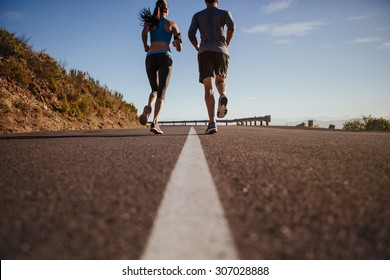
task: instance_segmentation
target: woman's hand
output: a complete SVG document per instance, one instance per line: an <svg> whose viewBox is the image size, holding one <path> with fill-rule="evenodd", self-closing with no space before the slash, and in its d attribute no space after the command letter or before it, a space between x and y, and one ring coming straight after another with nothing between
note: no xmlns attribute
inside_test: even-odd
<svg viewBox="0 0 390 280"><path fill-rule="evenodd" d="M150 47L148 46L150 45L144 45L144 48L145 52L148 52Z"/></svg>

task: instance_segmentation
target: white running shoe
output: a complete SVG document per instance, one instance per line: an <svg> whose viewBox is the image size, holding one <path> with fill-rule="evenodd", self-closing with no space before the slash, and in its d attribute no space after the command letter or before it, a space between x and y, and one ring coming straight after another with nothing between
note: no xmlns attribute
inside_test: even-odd
<svg viewBox="0 0 390 280"><path fill-rule="evenodd" d="M160 128L158 123L153 123L152 122L150 131L156 134L164 134L164 133Z"/></svg>
<svg viewBox="0 0 390 280"><path fill-rule="evenodd" d="M139 120L141 125L145 126L147 123L147 122L152 110L152 108L148 106L145 106L142 114L140 115Z"/></svg>
<svg viewBox="0 0 390 280"><path fill-rule="evenodd" d="M220 96L218 103L217 117L220 118L224 118L226 115L228 111L227 108L228 98L224 94Z"/></svg>

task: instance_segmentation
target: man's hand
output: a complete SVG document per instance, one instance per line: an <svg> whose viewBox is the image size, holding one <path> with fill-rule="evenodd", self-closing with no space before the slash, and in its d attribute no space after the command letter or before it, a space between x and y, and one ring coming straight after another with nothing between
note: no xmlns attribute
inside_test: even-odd
<svg viewBox="0 0 390 280"><path fill-rule="evenodd" d="M195 40L191 41L192 44L197 51L199 51L200 47L200 46L197 40Z"/></svg>

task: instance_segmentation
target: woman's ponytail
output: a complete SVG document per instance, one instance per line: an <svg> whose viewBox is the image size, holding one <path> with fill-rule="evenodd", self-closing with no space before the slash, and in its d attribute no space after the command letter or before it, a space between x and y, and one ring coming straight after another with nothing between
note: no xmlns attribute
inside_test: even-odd
<svg viewBox="0 0 390 280"><path fill-rule="evenodd" d="M140 12L138 16L139 19L141 23L141 25L148 25L152 27L157 25L159 20L163 19L163 13L166 13L168 10L168 5L166 1L167 0L157 0L155 8L153 14L151 12L150 8L143 8Z"/></svg>

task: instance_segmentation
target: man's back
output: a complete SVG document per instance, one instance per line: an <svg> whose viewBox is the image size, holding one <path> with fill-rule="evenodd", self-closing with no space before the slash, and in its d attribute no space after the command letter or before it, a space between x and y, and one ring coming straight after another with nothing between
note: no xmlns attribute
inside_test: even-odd
<svg viewBox="0 0 390 280"><path fill-rule="evenodd" d="M189 31L189 37L191 41L195 37L198 28L200 30L201 38L201 43L199 52L210 51L222 52L228 55L229 54L226 42L225 31L225 24L229 28L234 28L234 22L232 16L230 12L213 7L214 8L208 8L197 13L193 17Z"/></svg>

